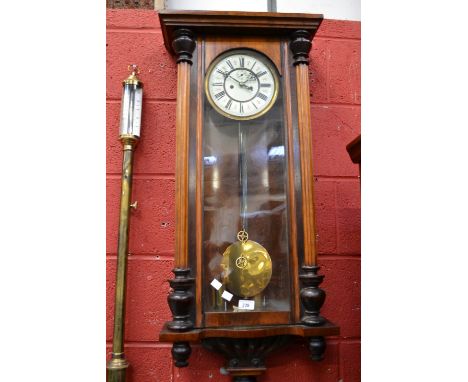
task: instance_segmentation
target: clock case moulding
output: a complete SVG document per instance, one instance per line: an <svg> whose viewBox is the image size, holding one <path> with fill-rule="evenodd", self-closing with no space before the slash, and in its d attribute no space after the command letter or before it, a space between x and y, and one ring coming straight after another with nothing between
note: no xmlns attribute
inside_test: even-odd
<svg viewBox="0 0 468 382"><path fill-rule="evenodd" d="M201 343L206 348L224 355L227 360L226 368L235 381L254 381L266 368L265 358L270 352L304 337L308 343L311 360L322 360L326 347L325 336L339 336L339 327L322 317L319 312L325 300L325 291L319 287L324 276L318 274L316 246L316 232L313 200L312 141L309 82L309 54L314 36L323 18L317 14L296 14L204 11L180 11L162 10L159 14L165 47L177 59L176 154L176 234L174 279L168 280L172 289L168 301L173 319L165 324L159 336L160 341L173 343L172 356L177 367L187 367L192 343ZM276 66L284 84L284 118L287 142L287 184L290 248L291 287L290 301L291 311L286 315L282 312L230 312L223 315L203 312L202 284L210 281L202 280L203 194L203 157L202 150L204 97L204 82L206 70L212 60L230 49L251 49L266 55Z"/></svg>

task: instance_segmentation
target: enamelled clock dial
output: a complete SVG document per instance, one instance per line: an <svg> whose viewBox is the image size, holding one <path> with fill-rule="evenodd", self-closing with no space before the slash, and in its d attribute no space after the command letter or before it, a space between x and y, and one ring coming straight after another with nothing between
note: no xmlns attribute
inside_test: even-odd
<svg viewBox="0 0 468 382"><path fill-rule="evenodd" d="M230 51L217 58L210 66L207 74L205 87L208 100L217 111L226 117L237 120L247 120L256 118L264 114L273 106L278 94L278 77L274 68L265 57L252 51Z"/></svg>

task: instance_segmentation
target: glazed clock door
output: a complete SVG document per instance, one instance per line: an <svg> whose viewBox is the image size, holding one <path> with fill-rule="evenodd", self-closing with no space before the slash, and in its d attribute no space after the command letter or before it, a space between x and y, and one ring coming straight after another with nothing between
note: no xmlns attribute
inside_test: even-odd
<svg viewBox="0 0 468 382"><path fill-rule="evenodd" d="M291 276L289 258L289 249L286 146L282 78L276 65L265 55L253 49L236 49L223 52L207 64L204 87L203 140L203 308L206 325L224 324L231 325L261 322L286 323L290 322L291 302Z"/></svg>

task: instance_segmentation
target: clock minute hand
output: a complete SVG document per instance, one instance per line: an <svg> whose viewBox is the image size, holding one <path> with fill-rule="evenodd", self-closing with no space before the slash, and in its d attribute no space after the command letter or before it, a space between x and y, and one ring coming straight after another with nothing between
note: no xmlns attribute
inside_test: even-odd
<svg viewBox="0 0 468 382"><path fill-rule="evenodd" d="M228 77L234 80L240 84L241 84L243 83L233 77L229 74L227 75L227 79Z"/></svg>

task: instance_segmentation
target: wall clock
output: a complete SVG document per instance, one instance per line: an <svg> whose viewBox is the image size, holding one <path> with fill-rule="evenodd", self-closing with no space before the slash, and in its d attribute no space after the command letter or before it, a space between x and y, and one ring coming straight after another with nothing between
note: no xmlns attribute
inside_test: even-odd
<svg viewBox="0 0 468 382"><path fill-rule="evenodd" d="M312 360L321 360L326 346L325 337L339 334L339 328L319 314L325 299L325 292L319 287L324 277L318 273L313 197L312 142L308 69L311 42L322 20L322 15L300 14L187 11L164 10L159 13L166 48L177 59L176 156L176 242L174 278L169 280L172 290L167 299L173 316L160 333L160 340L173 343L172 354L177 367L187 367L192 343L202 343L206 348L223 354L227 360L227 369L236 381L254 381L267 367L266 356L298 336L307 339Z"/></svg>

